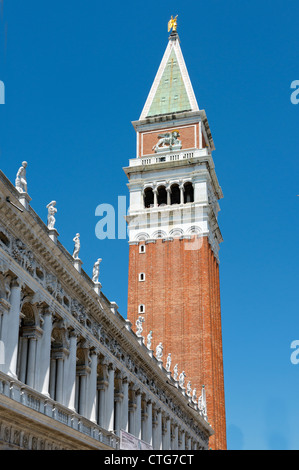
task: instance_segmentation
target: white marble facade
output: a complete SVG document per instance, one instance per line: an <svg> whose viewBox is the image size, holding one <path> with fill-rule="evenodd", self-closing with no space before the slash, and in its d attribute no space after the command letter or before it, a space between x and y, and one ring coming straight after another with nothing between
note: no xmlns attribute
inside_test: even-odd
<svg viewBox="0 0 299 470"><path fill-rule="evenodd" d="M30 205L20 205L20 194L0 171L0 433L0 449L120 449L120 430L127 431L156 450L185 450L208 449L210 436L213 432L198 404L181 389L177 380L160 363L129 322L122 317L115 302L110 302L98 288L98 274L95 282L82 270L76 269L74 258L58 241L50 236L51 229L39 218Z"/></svg>

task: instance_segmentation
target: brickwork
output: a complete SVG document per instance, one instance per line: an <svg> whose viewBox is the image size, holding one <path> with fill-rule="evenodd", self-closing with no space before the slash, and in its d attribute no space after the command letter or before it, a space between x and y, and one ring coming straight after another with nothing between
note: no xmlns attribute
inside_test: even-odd
<svg viewBox="0 0 299 470"><path fill-rule="evenodd" d="M155 352L157 344L161 341L164 347L163 358L165 366L168 353L172 355L171 371L177 362L180 373L183 369L186 373L186 384L190 379L192 388L196 388L199 397L202 385L206 387L208 418L216 434L211 439L211 447L215 449L226 449L224 386L221 323L219 272L218 264L206 236L196 241L200 243L200 249L196 249L195 241L175 239L171 241L156 240L156 242L146 244L146 253L139 253L139 245L130 245L129 264L128 312L128 318L136 330L135 323L138 317L138 307L141 303L145 306L144 319L144 334L145 338L150 330L154 331L152 348ZM145 273L145 281L139 281L139 273Z"/></svg>

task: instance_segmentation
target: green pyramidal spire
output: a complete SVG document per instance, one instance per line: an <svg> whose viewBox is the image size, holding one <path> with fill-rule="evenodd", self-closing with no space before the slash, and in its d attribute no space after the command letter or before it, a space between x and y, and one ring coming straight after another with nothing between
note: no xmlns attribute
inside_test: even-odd
<svg viewBox="0 0 299 470"><path fill-rule="evenodd" d="M180 46L179 36L176 31L170 35L168 44L148 97L141 115L139 119L144 119L156 116L191 111L198 111L198 106Z"/></svg>
<svg viewBox="0 0 299 470"><path fill-rule="evenodd" d="M173 49L170 55L157 89L149 111L147 115L149 117L164 114L168 114L191 110L191 107L179 65L175 50Z"/></svg>

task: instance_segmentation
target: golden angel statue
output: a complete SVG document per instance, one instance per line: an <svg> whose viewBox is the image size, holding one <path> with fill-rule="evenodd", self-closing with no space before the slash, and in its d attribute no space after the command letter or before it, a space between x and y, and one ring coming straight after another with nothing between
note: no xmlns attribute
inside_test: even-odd
<svg viewBox="0 0 299 470"><path fill-rule="evenodd" d="M177 29L177 19L178 15L177 14L175 18L172 17L174 16L171 16L171 18L168 23L168 32L172 29L174 31L178 30Z"/></svg>

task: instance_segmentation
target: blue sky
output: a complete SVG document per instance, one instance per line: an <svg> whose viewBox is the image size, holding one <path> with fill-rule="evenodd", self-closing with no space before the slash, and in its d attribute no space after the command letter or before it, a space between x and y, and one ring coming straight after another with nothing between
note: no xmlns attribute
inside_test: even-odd
<svg viewBox="0 0 299 470"><path fill-rule="evenodd" d="M56 0L45 2L38 0L0 0L0 79L5 83L6 103L0 107L0 168L12 182L21 161L28 160L28 184L34 210L46 221L46 203L57 200L57 227L60 241L72 253L74 234L81 233L83 269L90 275L94 261L101 256L101 279L104 294L118 303L121 314L126 317L128 257L127 240L98 240L95 235L95 208L103 202L117 206L117 196L127 196L126 177L122 169L135 154L135 133L131 122L139 117L168 41L167 24L170 15L178 15L181 46L200 108L206 110L216 147L214 158L218 178L224 194L219 219L224 241L221 247L221 288L228 448L233 449L299 449L299 367L290 363L291 342L299 338L298 297L298 224L299 198L298 166L299 144L298 136L299 106L291 103L291 82L299 79L298 54L298 0L263 0L157 1L143 2Z"/></svg>

